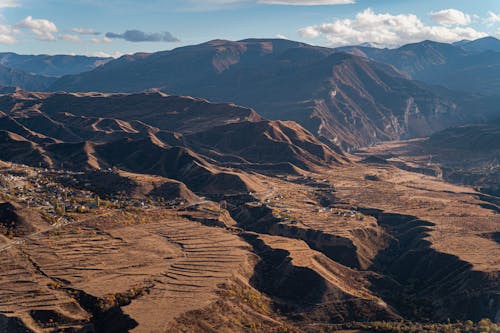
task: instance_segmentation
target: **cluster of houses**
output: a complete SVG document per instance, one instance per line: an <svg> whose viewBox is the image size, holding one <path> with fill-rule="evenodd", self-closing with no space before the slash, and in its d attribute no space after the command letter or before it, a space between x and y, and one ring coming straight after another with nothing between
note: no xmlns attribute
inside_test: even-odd
<svg viewBox="0 0 500 333"><path fill-rule="evenodd" d="M167 207L182 206L187 203L180 200L165 201L160 198L136 199L121 195L107 197L106 200L102 200L94 193L85 189L85 184L81 184L79 177L74 177L78 174L67 171L59 171L40 168L33 168L12 163L9 167L0 169L0 195L0 199L5 201L12 200L23 203L29 207L34 207L45 208L46 212L59 215L72 212L77 213L86 213L105 205L109 207L117 208L132 207L146 209L161 206Z"/></svg>
<svg viewBox="0 0 500 333"><path fill-rule="evenodd" d="M25 167L26 166L12 164L10 168L6 169L0 170L0 191L4 196L3 200L10 199L14 199L25 204L29 207L46 207L48 211L56 209L56 206L67 211L81 212L89 209L96 204L89 200L92 196L91 192L72 189L53 181L51 175L55 171L51 171L44 169L37 169Z"/></svg>

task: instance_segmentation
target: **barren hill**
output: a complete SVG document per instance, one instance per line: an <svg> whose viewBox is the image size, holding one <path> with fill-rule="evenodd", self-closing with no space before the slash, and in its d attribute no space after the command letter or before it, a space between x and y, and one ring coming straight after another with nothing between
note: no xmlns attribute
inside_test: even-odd
<svg viewBox="0 0 500 333"><path fill-rule="evenodd" d="M269 170L282 169L286 172L295 168L309 170L325 165L345 163L347 159L339 149L333 151L296 123L265 120L253 110L230 104L216 104L200 99L172 96L159 93L127 94L67 94L31 93L19 91L13 94L0 96L0 108L5 111L0 118L0 125L3 130L5 150L0 153L2 159L35 166L56 167L79 171L119 168L136 173L149 174L176 179L186 184L190 189L204 193L239 193L259 190L259 183L249 179L242 170ZM228 168L228 163L241 171L236 172Z"/></svg>

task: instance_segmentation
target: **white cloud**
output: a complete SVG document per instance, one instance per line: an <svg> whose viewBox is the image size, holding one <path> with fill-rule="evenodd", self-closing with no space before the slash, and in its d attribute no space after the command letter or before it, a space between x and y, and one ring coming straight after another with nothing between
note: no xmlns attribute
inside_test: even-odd
<svg viewBox="0 0 500 333"><path fill-rule="evenodd" d="M74 42L81 42L81 38L77 35L70 34L66 34L61 36L60 37L61 41L62 40Z"/></svg>
<svg viewBox="0 0 500 333"><path fill-rule="evenodd" d="M435 12L431 12L431 17L433 21L439 24L446 26L465 25L469 25L471 22L471 16L459 10L455 9L445 9Z"/></svg>
<svg viewBox="0 0 500 333"><path fill-rule="evenodd" d="M485 19L485 22L490 25L492 25L496 23L500 23L500 13L496 13L491 11L488 14L488 18Z"/></svg>
<svg viewBox="0 0 500 333"><path fill-rule="evenodd" d="M0 24L0 44L15 44L17 41L15 37L15 35L17 32L12 26L3 24Z"/></svg>
<svg viewBox="0 0 500 333"><path fill-rule="evenodd" d="M23 30L27 30L34 34L37 39L47 41L54 41L57 39L55 35L58 31L57 26L51 21L44 19L35 19L31 16L28 16L16 24L10 24L5 21L5 17L0 13L0 44L13 44L17 43L16 36L21 34ZM3 11L4 8L8 8L21 7L21 0L0 0L0 11ZM71 40L75 41L78 36L66 35L58 37L63 40Z"/></svg>
<svg viewBox="0 0 500 333"><path fill-rule="evenodd" d="M191 1L189 2L203 4L201 3L207 4L211 4L222 5L239 3L250 2L247 0L189 0Z"/></svg>
<svg viewBox="0 0 500 333"><path fill-rule="evenodd" d="M52 41L56 40L54 33L58 32L57 26L52 22L48 20L44 19L35 19L31 16L28 16L16 25L18 27L24 29L28 29L32 31L36 36L39 40L48 41Z"/></svg>
<svg viewBox="0 0 500 333"><path fill-rule="evenodd" d="M327 33L328 25L329 24L323 24L320 26L310 26L303 28L299 30L299 35L304 38L315 38L319 37L322 33ZM332 23L335 24L337 23Z"/></svg>
<svg viewBox="0 0 500 333"><path fill-rule="evenodd" d="M20 3L16 0L1 0L0 3L0 8L7 8L20 7Z"/></svg>
<svg viewBox="0 0 500 333"><path fill-rule="evenodd" d="M290 39L288 37L282 34L277 34L275 37L279 39Z"/></svg>
<svg viewBox="0 0 500 333"><path fill-rule="evenodd" d="M111 58L118 58L122 56L124 54L122 53L117 51L113 53L108 53L100 51L96 52L88 53L85 55L93 57Z"/></svg>
<svg viewBox="0 0 500 333"><path fill-rule="evenodd" d="M9 44L9 45L17 43L15 36L18 32L13 26L9 24L3 23L5 17L0 12L0 44ZM5 8L9 8L20 7L20 3L16 0L0 0L0 10Z"/></svg>
<svg viewBox="0 0 500 333"><path fill-rule="evenodd" d="M299 6L308 6L329 5L333 5L352 4L356 3L356 0L188 0L188 3L193 6L189 9L194 10L204 10L223 9L228 7L246 4L280 5Z"/></svg>
<svg viewBox="0 0 500 333"><path fill-rule="evenodd" d="M91 42L95 44L100 44L111 43L112 41L113 40L107 37L102 37L104 38L93 38L92 37Z"/></svg>
<svg viewBox="0 0 500 333"><path fill-rule="evenodd" d="M469 27L459 27L433 26L425 25L415 14L404 14L394 15L386 13L382 14L375 13L372 9L367 9L355 15L355 19L342 19L327 23L302 28L298 32L301 37L306 38L315 38L323 36L332 44L336 46L357 44L369 42L378 44L382 46L393 47L409 43L418 42L426 39L442 42L452 42L465 39L474 40L488 35Z"/></svg>
<svg viewBox="0 0 500 333"><path fill-rule="evenodd" d="M74 28L70 30L74 33L75 33L83 35L99 35L100 33L101 32L97 32L93 29L79 28Z"/></svg>
<svg viewBox="0 0 500 333"><path fill-rule="evenodd" d="M306 6L329 5L351 4L355 3L355 0L259 0L258 2L263 4L280 5L285 5Z"/></svg>

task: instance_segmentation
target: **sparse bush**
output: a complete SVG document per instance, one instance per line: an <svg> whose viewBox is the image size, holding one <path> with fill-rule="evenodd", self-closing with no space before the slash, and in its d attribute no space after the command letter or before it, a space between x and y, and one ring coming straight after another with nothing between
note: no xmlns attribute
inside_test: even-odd
<svg viewBox="0 0 500 333"><path fill-rule="evenodd" d="M483 319L476 324L469 320L464 322L448 323L419 323L403 321L399 322L386 322L386 321L362 323L352 323L340 325L332 325L330 332L340 329L354 329L369 330L374 332L395 333L461 333L465 332L470 333L496 333L500 332L500 325L494 323L489 319Z"/></svg>

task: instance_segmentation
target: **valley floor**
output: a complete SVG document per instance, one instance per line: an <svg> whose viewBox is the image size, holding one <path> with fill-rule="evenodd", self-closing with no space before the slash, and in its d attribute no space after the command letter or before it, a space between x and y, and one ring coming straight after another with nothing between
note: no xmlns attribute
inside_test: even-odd
<svg viewBox="0 0 500 333"><path fill-rule="evenodd" d="M71 215L72 223L51 229L50 224L34 226L39 230L20 236L12 235L0 237L0 332L51 332L55 331L114 332L248 332L339 331L345 323L410 320L418 322L477 321L487 317L494 322L500 320L499 290L500 250L498 234L500 219L496 203L471 188L447 183L434 176L404 170L381 160L353 156L354 163L310 173L274 176L252 173L253 178L264 186L262 192L235 194L172 207L152 203L148 207L118 208L101 205L84 213ZM344 332L358 332L352 323L354 331L344 326ZM8 174L13 169L3 168L1 173ZM36 205L28 208L35 211L43 209ZM26 209L21 199L17 204Z"/></svg>

